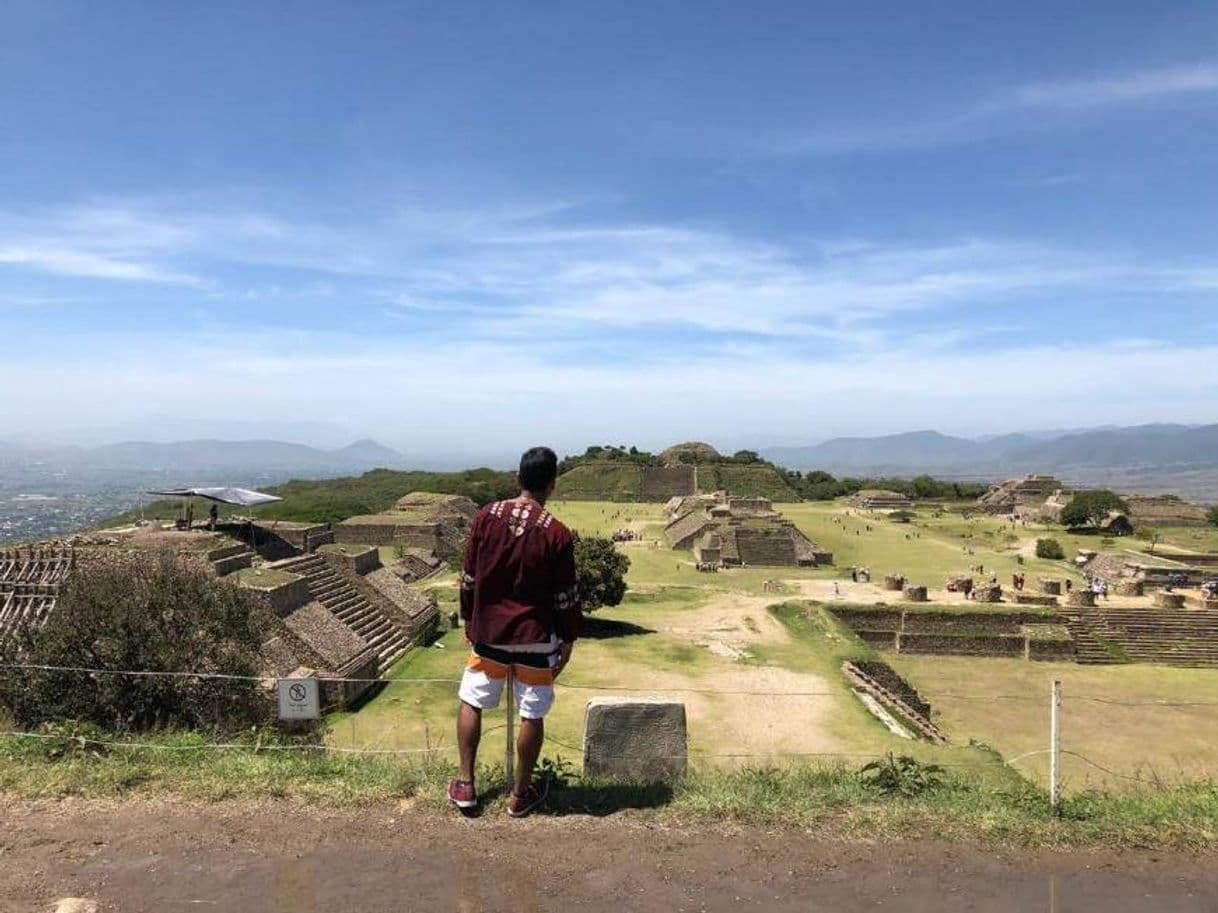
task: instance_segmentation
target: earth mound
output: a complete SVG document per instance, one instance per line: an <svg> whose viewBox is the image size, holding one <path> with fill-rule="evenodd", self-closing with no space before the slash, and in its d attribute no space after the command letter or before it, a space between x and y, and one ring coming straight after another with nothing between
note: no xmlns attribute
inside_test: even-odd
<svg viewBox="0 0 1218 913"><path fill-rule="evenodd" d="M660 458L664 466L679 465L683 463L699 463L710 462L721 459L719 452L712 446L703 442L687 442L674 445L661 452Z"/></svg>

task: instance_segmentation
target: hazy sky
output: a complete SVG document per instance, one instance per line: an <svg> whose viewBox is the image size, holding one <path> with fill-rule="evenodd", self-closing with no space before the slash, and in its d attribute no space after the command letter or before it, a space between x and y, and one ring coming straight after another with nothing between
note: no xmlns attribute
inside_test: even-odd
<svg viewBox="0 0 1218 913"><path fill-rule="evenodd" d="M926 427L962 433L1109 423L1218 420L1218 12L1214 3L765 3L124 3L0 2L0 439L80 428L173 429L173 436L318 425L377 438L415 452L499 452L541 439L565 449L605 440L657 445L696 436L730 449Z"/></svg>

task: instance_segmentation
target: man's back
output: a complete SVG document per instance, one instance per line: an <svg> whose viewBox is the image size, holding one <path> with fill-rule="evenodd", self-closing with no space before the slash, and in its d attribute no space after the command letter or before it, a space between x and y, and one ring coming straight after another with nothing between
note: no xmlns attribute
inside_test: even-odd
<svg viewBox="0 0 1218 913"><path fill-rule="evenodd" d="M467 624L467 636L471 642L507 646L540 646L572 641L578 636L580 623L574 560L574 541L570 531L541 505L526 497L489 504L476 515L471 528L462 577L462 616Z"/></svg>

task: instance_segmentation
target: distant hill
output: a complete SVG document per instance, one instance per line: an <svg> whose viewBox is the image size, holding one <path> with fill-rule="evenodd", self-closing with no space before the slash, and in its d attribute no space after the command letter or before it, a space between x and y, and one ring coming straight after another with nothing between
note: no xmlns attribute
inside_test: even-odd
<svg viewBox="0 0 1218 913"><path fill-rule="evenodd" d="M766 463L739 463L726 460L715 462L681 463L668 467L617 460L589 460L577 463L559 477L555 498L572 500L599 500L629 502L666 500L670 497L693 493L695 489L703 491L726 490L738 497L765 497L775 501L796 501L799 496L775 467Z"/></svg>
<svg viewBox="0 0 1218 913"><path fill-rule="evenodd" d="M914 471L1003 472L1060 470L1069 467L1218 466L1218 424L1199 427L1161 424L1063 433L1053 436L1018 433L983 439L959 438L930 430L866 438L837 438L810 447L777 447L763 450L761 455L774 462L797 470L822 469L835 472Z"/></svg>
<svg viewBox="0 0 1218 913"><path fill-rule="evenodd" d="M371 440L361 440L335 450L326 450L305 445L274 440L241 440L233 441L204 439L172 442L131 441L94 447L5 447L1 451L7 460L25 459L70 469L147 471L155 473L167 470L184 477L192 473L214 473L219 471L273 473L360 471L375 468L402 468L406 459L394 450Z"/></svg>

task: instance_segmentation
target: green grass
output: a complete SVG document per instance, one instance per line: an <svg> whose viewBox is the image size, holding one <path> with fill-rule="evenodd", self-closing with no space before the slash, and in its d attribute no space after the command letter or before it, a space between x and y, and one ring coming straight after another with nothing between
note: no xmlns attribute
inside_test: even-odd
<svg viewBox="0 0 1218 913"><path fill-rule="evenodd" d="M835 764L804 763L774 766L697 770L667 786L574 780L553 792L545 814L604 814L627 809L633 819L664 825L693 825L726 822L764 826L798 827L826 836L866 841L925 838L1022 847L1124 847L1204 850L1218 843L1218 785L1212 782L1115 796L1096 792L1065 799L1060 818L1052 817L1043 794L1017 782L998 789L950 771L943 786L911 798L889 797L865 785L851 767ZM411 800L417 814L438 812L444 805L443 788L454 767L440 759L363 758L299 751L210 750L195 736L153 737L154 748L116 748L51 760L40 743L0 737L0 790L9 796L37 799L96 797L114 799L171 796L200 801L290 799L332 806L382 806L389 801ZM500 771L492 766L481 769L479 781L491 815L502 811L504 790Z"/></svg>

